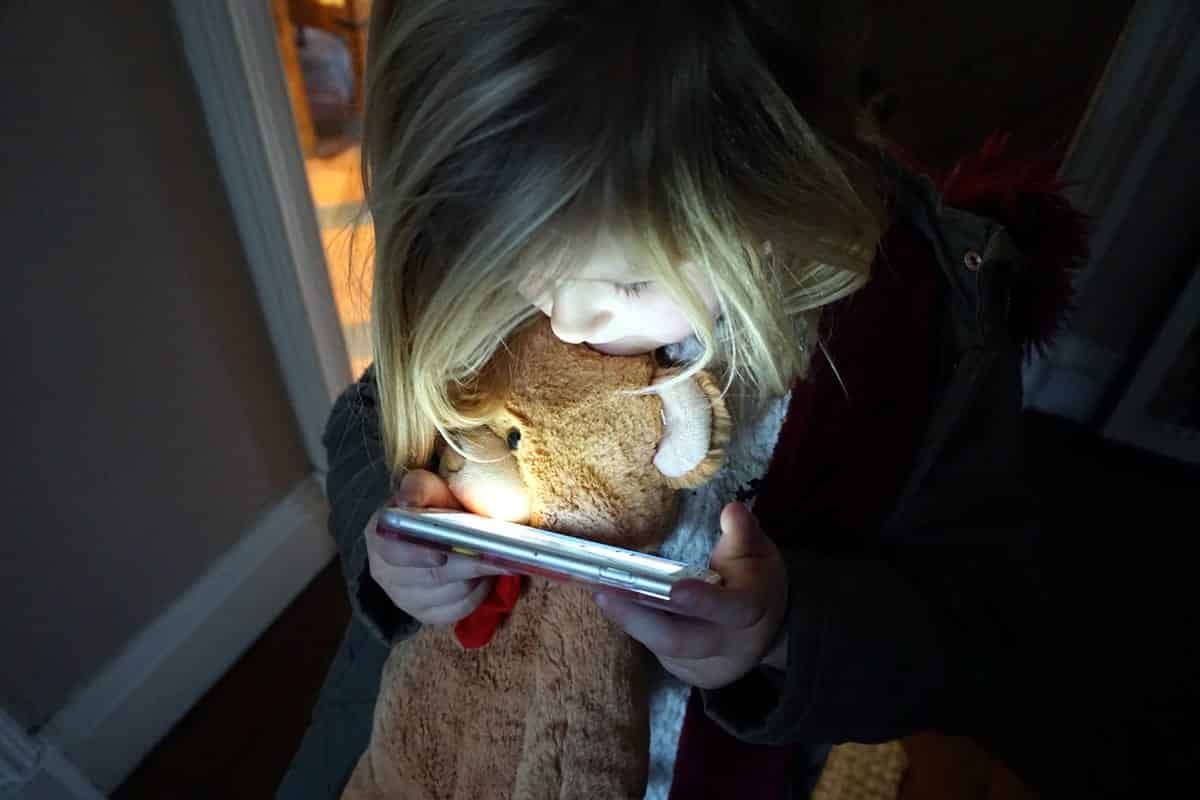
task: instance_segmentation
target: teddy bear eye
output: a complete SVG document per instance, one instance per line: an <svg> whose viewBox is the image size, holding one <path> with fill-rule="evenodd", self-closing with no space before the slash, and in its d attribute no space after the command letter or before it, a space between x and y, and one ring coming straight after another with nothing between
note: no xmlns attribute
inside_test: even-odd
<svg viewBox="0 0 1200 800"><path fill-rule="evenodd" d="M507 440L507 445L510 450L514 450L518 447L521 437L520 431L514 428L508 432L506 442Z"/></svg>

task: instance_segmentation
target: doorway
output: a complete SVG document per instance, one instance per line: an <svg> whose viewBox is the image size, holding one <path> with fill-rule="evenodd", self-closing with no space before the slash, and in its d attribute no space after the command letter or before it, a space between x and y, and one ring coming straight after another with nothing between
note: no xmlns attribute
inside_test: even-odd
<svg viewBox="0 0 1200 800"><path fill-rule="evenodd" d="M362 185L359 149L367 27L371 0L272 0L272 10L280 55L338 317L345 341L352 373L358 377L369 364L372 356L369 331L373 236Z"/></svg>

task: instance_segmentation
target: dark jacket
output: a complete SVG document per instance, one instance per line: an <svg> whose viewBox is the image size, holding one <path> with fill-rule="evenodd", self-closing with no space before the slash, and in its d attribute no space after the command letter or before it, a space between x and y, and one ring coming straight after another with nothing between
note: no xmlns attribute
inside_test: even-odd
<svg viewBox="0 0 1200 800"><path fill-rule="evenodd" d="M886 521L861 553L799 551L787 554L794 600L789 616L789 667L786 675L759 669L723 690L703 693L707 713L740 738L761 743L883 741L924 729L972 735L1036 785L1048 782L1036 748L1027 747L1032 706L1045 684L1043 665L1030 657L1043 639L1039 617L1046 601L1037 559L1037 502L1022 480L1020 364L1023 343L1010 318L1026 306L1013 292L1025 284L1030 260L997 219L946 205L935 181L885 159L894 211L927 237L944 278L945 368L915 461ZM362 532L368 519L392 491L382 459L372 374L370 370L335 403L324 438L329 455L330 519L355 615L314 712L313 724L279 792L280 798L335 797L366 744L379 671L390 646L415 630L416 623L395 608L369 575Z"/></svg>

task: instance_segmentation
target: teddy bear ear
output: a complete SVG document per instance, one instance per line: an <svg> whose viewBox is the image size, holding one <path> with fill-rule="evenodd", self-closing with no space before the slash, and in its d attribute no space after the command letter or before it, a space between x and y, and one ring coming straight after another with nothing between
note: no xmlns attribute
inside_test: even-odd
<svg viewBox="0 0 1200 800"><path fill-rule="evenodd" d="M713 477L723 464L731 429L730 417L716 382L708 372L700 371L685 381L655 389L662 402L664 429L653 463L672 488L695 488ZM682 371L673 368L658 371L651 385L660 386Z"/></svg>

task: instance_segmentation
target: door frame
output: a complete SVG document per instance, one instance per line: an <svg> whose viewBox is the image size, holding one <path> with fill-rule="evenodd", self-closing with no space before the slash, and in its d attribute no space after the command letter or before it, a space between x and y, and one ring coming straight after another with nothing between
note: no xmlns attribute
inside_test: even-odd
<svg viewBox="0 0 1200 800"><path fill-rule="evenodd" d="M269 0L172 0L184 51L199 95L220 170L290 403L295 413L308 459L318 474L328 470L321 435L334 399L352 380L346 343L339 319L280 54Z"/></svg>

